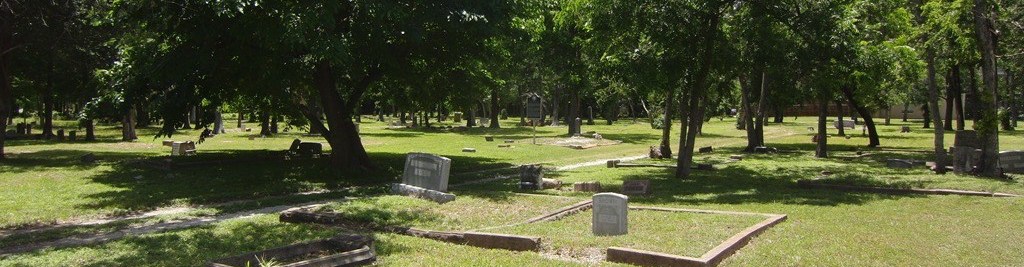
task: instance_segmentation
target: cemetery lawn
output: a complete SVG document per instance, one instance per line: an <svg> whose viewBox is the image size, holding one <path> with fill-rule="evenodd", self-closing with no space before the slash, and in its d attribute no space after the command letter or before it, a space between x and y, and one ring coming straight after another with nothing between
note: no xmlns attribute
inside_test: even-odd
<svg viewBox="0 0 1024 267"><path fill-rule="evenodd" d="M590 194L559 190L529 192L569 198L547 198L517 195L513 179L451 187L458 200L443 205L412 199L376 195L384 192L384 183L399 180L405 152L434 152L453 159L451 184L495 176L518 164L535 163L556 166L645 154L648 146L656 145L661 132L644 123L584 126L622 144L583 150L528 144L533 128L511 128L517 120L503 121L504 130L474 129L465 132L413 129L387 130L382 123L363 121L363 141L380 170L373 172L338 172L325 167L323 160L297 160L275 163L236 163L166 172L130 166L127 161L160 157L168 152L147 128L140 132L141 141L118 143L116 127L99 127L99 142L10 141L8 151L12 159L0 166L0 233L12 229L174 208L193 208L187 213L95 227L69 228L32 236L0 237L0 247L85 233L102 232L181 216L192 217L351 196L370 199L330 204L329 209L364 211L363 217L439 230L470 230L522 221L556 208L588 199ZM938 176L923 169L890 169L877 160L895 158L930 160L931 156L913 150L930 150L932 134L916 122L879 125L884 150L864 148L867 139L854 129L852 138L829 138L832 159L813 159L812 118L766 126L766 143L792 153L746 155L742 161L715 166L718 171L696 171L690 180L675 179L671 168L606 168L602 165L545 173L545 178L561 179L564 188L571 188L573 182L600 181L605 191L618 192L623 180L651 179L653 194L629 197L632 205L787 214L789 219L763 233L721 265L728 266L1024 266L1024 230L1024 198L1004 198L881 194L797 188L796 180L816 178L823 169L835 172L826 183L905 188L944 188L1024 194L1023 176L1015 175L1013 180L999 180L949 174ZM435 266L610 265L590 258L594 247L622 246L695 257L761 218L696 214L651 214L631 210L631 228L638 236L599 238L589 236L589 213L576 214L558 221L487 230L493 232L546 236L542 253L489 250L385 233L375 233L380 266ZM0 266L197 266L211 259L342 234L347 230L320 226L278 223L276 215L263 215L185 229L131 237L99 245L45 250L0 259ZM200 156L188 160L258 155L286 149L292 139L323 140L292 133L248 141L250 133L234 131L199 144ZM744 132L733 129L735 121L714 119L706 125L697 146L715 146L715 153L695 155L695 162L720 163L739 151L745 143ZM1001 150L1024 150L1024 134L1001 132ZM540 127L538 136L564 136L565 127ZM95 165L79 164L78 156L94 152L101 160ZM325 194L289 195L303 191L354 188ZM187 131L170 139L193 140L199 131ZM518 140L513 149L496 147L506 139ZM685 229L682 233L645 236L662 230ZM913 126L914 133L898 133L903 125ZM461 153L463 147L477 147L477 153ZM674 164L667 160L643 160L650 163ZM564 251L569 257L551 256L553 251ZM494 135L496 142L484 142L485 135ZM654 238L670 238L659 242L640 242ZM858 150L872 154L855 159ZM951 147L953 135L948 134L945 142Z"/></svg>

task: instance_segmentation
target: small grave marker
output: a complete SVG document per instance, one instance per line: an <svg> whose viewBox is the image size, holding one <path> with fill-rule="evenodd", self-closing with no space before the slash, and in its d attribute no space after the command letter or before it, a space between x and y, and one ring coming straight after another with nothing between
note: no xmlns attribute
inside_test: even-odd
<svg viewBox="0 0 1024 267"><path fill-rule="evenodd" d="M485 140L488 142L492 142L494 141L494 137L492 136L485 136Z"/></svg>
<svg viewBox="0 0 1024 267"><path fill-rule="evenodd" d="M888 159L890 160L886 160L887 167L892 168L912 168L914 167L913 162L907 161L908 160L892 159Z"/></svg>
<svg viewBox="0 0 1024 267"><path fill-rule="evenodd" d="M622 189L622 194L629 195L646 195L650 194L650 184L651 186L650 180L628 180L623 182Z"/></svg>
<svg viewBox="0 0 1024 267"><path fill-rule="evenodd" d="M474 148L464 148L463 147L462 152L475 153L476 151L476 149Z"/></svg>
<svg viewBox="0 0 1024 267"><path fill-rule="evenodd" d="M714 150L712 146L706 146L708 147L703 147L699 148L698 152L701 153L712 153Z"/></svg>
<svg viewBox="0 0 1024 267"><path fill-rule="evenodd" d="M838 121L838 120L834 122L834 126L837 130L841 127L845 128L854 129L856 128L856 122L852 120L844 120Z"/></svg>
<svg viewBox="0 0 1024 267"><path fill-rule="evenodd" d="M593 203L592 231L594 235L601 236L607 236L624 235L628 233L628 196L615 193L599 193L592 197Z"/></svg>
<svg viewBox="0 0 1024 267"><path fill-rule="evenodd" d="M901 131L901 133L910 133L912 132L911 127L907 126L902 126Z"/></svg>
<svg viewBox="0 0 1024 267"><path fill-rule="evenodd" d="M68 139L71 141L76 141L77 137L77 131L76 131L73 130L68 132Z"/></svg>

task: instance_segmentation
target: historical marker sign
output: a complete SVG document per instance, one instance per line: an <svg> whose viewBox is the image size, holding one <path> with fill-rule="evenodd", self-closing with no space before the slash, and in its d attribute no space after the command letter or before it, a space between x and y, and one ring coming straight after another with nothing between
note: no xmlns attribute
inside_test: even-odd
<svg viewBox="0 0 1024 267"><path fill-rule="evenodd" d="M527 99L527 104L526 108L527 118L536 121L541 121L544 115L543 114L542 101L541 97L535 94L530 94Z"/></svg>

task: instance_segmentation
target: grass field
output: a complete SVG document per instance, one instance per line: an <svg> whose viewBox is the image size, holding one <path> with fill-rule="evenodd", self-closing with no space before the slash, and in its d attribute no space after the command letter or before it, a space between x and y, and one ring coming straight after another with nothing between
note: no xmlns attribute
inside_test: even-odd
<svg viewBox="0 0 1024 267"><path fill-rule="evenodd" d="M547 173L544 177L562 180L566 189L574 182L599 181L606 191L619 191L622 180L651 179L654 193L630 198L630 204L640 205L788 214L790 219L764 233L722 265L727 266L1024 266L1024 199L948 196L890 195L796 188L796 180L814 178L823 170L835 172L828 183L891 187L946 188L1024 194L1020 174L1010 181L949 174L938 176L921 169L889 169L877 160L891 158L930 159L930 155L909 150L930 150L932 134L917 122L880 125L882 146L906 151L883 151L862 147L868 140L855 129L850 139L830 137L831 159L814 159L809 127L815 124L811 117L766 126L767 144L793 153L746 156L742 161L718 166L717 171L696 171L690 180L674 179L673 170L658 168L606 168L602 165ZM384 192L382 184L398 180L406 152L429 152L453 158L451 183L490 177L518 164L537 163L554 166L645 154L648 146L656 145L661 132L644 123L584 126L583 131L594 131L623 144L582 150L530 144L533 128L511 126L518 120L503 121L504 130L474 129L463 132L415 129L387 130L384 123L363 119L362 139L380 171L355 173L332 170L324 160L296 160L277 162L245 162L171 171L157 171L127 164L133 160L160 159L169 151L153 138L154 129L141 129L138 142L119 142L119 128L99 126L98 142L10 141L7 150L11 158L0 166L0 248L86 233L94 233L178 217L192 217L347 196L364 197ZM487 265L516 266L613 265L593 260L594 251L613 245L691 256L697 256L743 228L757 222L758 218L684 214L630 213L636 235L616 238L595 238L587 235L589 213L577 214L558 221L494 229L498 232L548 237L541 253L488 250L390 234L375 234L381 266ZM278 223L272 215L219 222L211 225L131 237L99 245L45 250L0 259L1 266L195 266L211 259L344 233L343 229ZM398 197L380 197L330 204L329 209L357 212L365 220L410 225L439 230L470 230L520 221L590 197L570 190L543 190L532 193L569 197L562 200L518 195L513 180L453 187L458 201L444 205ZM250 133L233 129L198 146L200 155L183 160L200 160L251 157L285 150L294 138L315 141L323 139L294 132L249 141ZM734 129L734 121L715 119L707 124L697 146L715 146L715 153L695 155L696 162L719 163L745 146L745 132ZM189 213L97 226L68 228L29 235L2 236L6 230L181 207L196 208ZM1001 150L1024 150L1024 133L1012 132L1001 134ZM565 136L565 127L539 127L539 137ZM356 186L353 190L320 195L289 195L294 193ZM95 153L101 162L87 165L78 162L79 155ZM193 140L199 131L186 131L169 139ZM517 140L513 148L498 148L507 139ZM898 133L904 124L915 128L911 134ZM477 153L461 153L463 147L477 148ZM873 154L852 159L858 150ZM486 135L495 136L495 142L485 142ZM953 143L951 133L946 137L947 147ZM659 235L676 230L681 234Z"/></svg>

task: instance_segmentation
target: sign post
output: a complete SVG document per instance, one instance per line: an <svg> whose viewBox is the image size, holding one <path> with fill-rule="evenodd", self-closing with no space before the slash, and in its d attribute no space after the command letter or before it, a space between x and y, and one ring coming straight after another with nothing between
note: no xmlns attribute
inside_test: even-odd
<svg viewBox="0 0 1024 267"><path fill-rule="evenodd" d="M534 128L534 133L533 142L536 146L536 129L538 123L542 123L544 118L543 109L543 104L542 100L540 96L534 93L530 93L527 97L527 101L526 110L527 116Z"/></svg>

